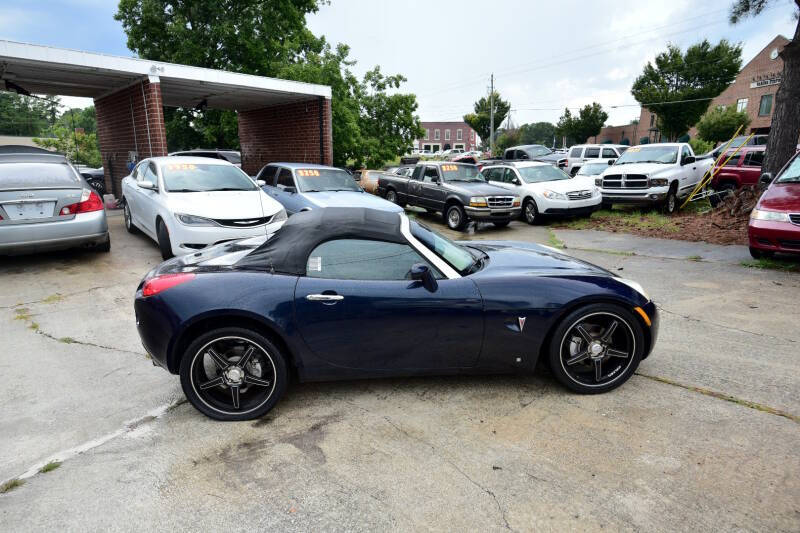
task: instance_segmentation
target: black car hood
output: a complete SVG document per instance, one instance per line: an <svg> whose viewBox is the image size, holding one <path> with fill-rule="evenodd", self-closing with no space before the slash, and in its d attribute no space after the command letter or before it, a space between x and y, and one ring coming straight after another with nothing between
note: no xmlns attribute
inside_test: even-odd
<svg viewBox="0 0 800 533"><path fill-rule="evenodd" d="M460 194L469 195L479 195L483 196L490 195L512 195L513 193L503 188L488 184L484 182L452 182L448 181L446 184L447 189Z"/></svg>
<svg viewBox="0 0 800 533"><path fill-rule="evenodd" d="M595 265L570 256L550 247L532 243L509 241L462 241L458 243L484 252L489 256L489 260L484 268L474 276L523 275L595 275L615 277L615 274Z"/></svg>

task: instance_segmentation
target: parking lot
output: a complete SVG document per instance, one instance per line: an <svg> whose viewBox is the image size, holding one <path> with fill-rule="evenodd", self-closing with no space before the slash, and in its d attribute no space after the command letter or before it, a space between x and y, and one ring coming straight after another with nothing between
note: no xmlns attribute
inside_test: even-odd
<svg viewBox="0 0 800 533"><path fill-rule="evenodd" d="M2 259L0 263L0 365L6 386L0 390L0 481L23 476L25 484L0 495L0 522L6 530L65 528L64 524L81 524L80 530L150 529L239 530L602 530L797 530L800 525L800 333L795 320L800 279L796 274L743 268L746 248L640 238L600 232L556 230L514 222L507 228L481 227L468 238L521 240L566 245L568 252L641 282L662 309L661 333L654 351L627 384L605 395L581 396L567 392L542 370L535 375L398 379L295 385L267 418L245 423L219 423L206 418L184 402L178 379L151 365L139 341L133 318L132 295L143 274L161 261L157 246L145 237L126 233L118 213L108 217L113 247L110 254L74 251ZM52 459L62 461L61 467L44 474L36 471ZM416 212L425 222L442 229L440 219Z"/></svg>

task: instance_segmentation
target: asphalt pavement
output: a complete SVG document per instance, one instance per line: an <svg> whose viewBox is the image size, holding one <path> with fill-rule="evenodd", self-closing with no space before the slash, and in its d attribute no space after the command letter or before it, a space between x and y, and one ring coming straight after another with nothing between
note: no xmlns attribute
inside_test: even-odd
<svg viewBox="0 0 800 533"><path fill-rule="evenodd" d="M545 371L533 375L373 380L294 385L272 413L254 422L226 423L210 421L184 402L177 378L152 366L139 342L133 319L132 295L142 275L161 260L155 243L142 236L127 234L118 215L110 217L112 253L73 252L0 259L0 371L6 385L0 389L0 482L23 476L24 484L0 495L0 529L12 531L217 530L345 531L362 530L709 530L800 531L800 328L796 327L800 274L742 268L745 248L636 238L602 232L557 230L515 222L503 230L484 225L457 238L510 239L565 245L565 251L642 283L662 310L661 334L654 351L627 384L605 395L581 396L566 392ZM37 473L50 459L63 461L55 470ZM417 212L418 218L441 229L438 218Z"/></svg>

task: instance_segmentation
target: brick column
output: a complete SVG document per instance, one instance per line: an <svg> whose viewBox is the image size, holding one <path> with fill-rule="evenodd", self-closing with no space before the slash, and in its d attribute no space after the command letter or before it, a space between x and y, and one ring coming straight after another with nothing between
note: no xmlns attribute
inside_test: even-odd
<svg viewBox="0 0 800 533"><path fill-rule="evenodd" d="M107 192L114 192L119 199L121 192L121 180L130 173L127 167L128 153L132 151L138 152L138 160L153 156L167 156L166 134L160 83L149 79L144 79L130 86L95 100L98 137L104 170Z"/></svg>
<svg viewBox="0 0 800 533"><path fill-rule="evenodd" d="M238 112L239 139L242 155L242 170L253 176L265 165L272 162L302 162L331 165L333 160L332 140L331 101L321 97L317 99Z"/></svg>

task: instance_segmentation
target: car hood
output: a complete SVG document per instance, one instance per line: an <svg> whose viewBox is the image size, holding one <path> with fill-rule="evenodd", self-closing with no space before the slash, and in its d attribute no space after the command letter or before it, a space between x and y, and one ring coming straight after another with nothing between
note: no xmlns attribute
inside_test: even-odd
<svg viewBox="0 0 800 533"><path fill-rule="evenodd" d="M581 175L568 179L558 180L525 184L523 188L538 192L549 190L561 193L565 193L580 190L593 190L594 186L594 176L587 176Z"/></svg>
<svg viewBox="0 0 800 533"><path fill-rule="evenodd" d="M795 213L800 213L800 183L773 183L765 192L761 197L758 203L758 208L779 211L785 211Z"/></svg>
<svg viewBox="0 0 800 533"><path fill-rule="evenodd" d="M378 209L396 212L404 211L401 207L379 197L365 192L347 191L324 191L320 192L315 192L303 193L308 200L318 207L357 207Z"/></svg>
<svg viewBox="0 0 800 533"><path fill-rule="evenodd" d="M189 214L212 219L239 219L258 218L272 215L281 210L282 206L259 189L252 191L218 191L183 193L169 193L169 206L174 213Z"/></svg>
<svg viewBox="0 0 800 533"><path fill-rule="evenodd" d="M513 194L512 192L503 188L482 182L446 182L445 184L448 190L461 194L474 196L477 195L483 196L490 195L502 195L507 196Z"/></svg>
<svg viewBox="0 0 800 533"><path fill-rule="evenodd" d="M645 174L650 175L661 171L674 169L673 165L654 163L630 163L632 164L614 165L609 166L601 175L614 174L614 175L623 174Z"/></svg>
<svg viewBox="0 0 800 533"><path fill-rule="evenodd" d="M565 254L554 248L532 243L508 241L462 241L458 243L484 252L489 256L489 260L485 268L478 275L506 276L511 275L598 275L615 277L614 274L600 267Z"/></svg>
<svg viewBox="0 0 800 533"><path fill-rule="evenodd" d="M565 159L567 156L564 154L554 153L553 153L533 158L534 161L547 162L557 162L558 160Z"/></svg>

